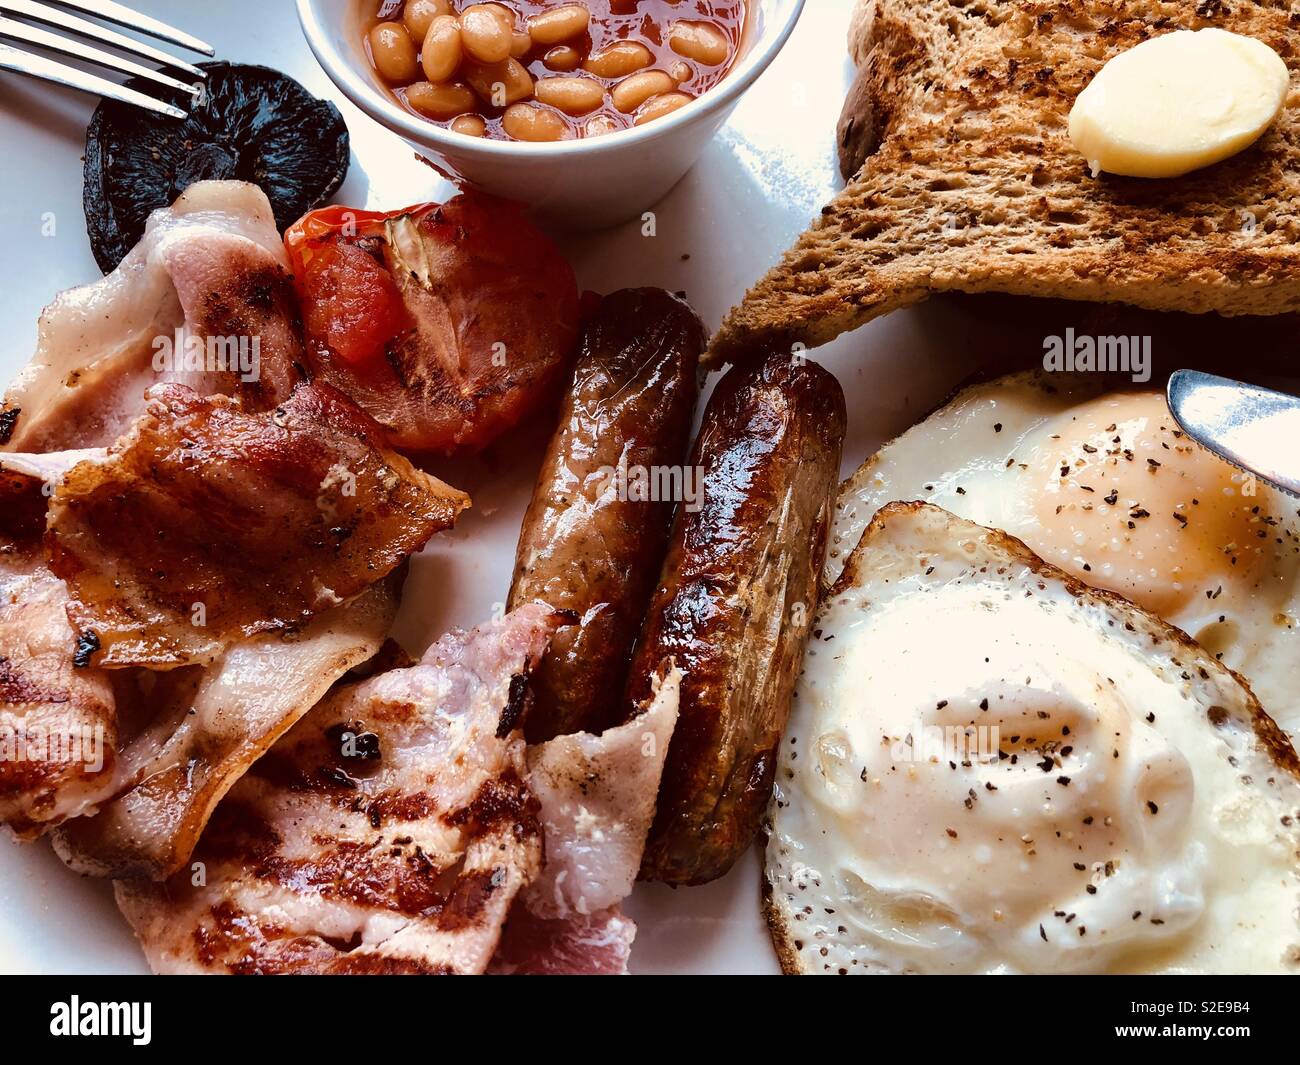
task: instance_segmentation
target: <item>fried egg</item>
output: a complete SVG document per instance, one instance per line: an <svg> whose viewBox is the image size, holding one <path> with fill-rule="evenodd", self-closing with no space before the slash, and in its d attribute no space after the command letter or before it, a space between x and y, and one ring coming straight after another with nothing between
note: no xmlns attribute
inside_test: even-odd
<svg viewBox="0 0 1300 1065"><path fill-rule="evenodd" d="M802 973L1272 973L1300 971L1300 765L1288 740L1236 676L1182 633L1118 596L1095 590L1042 560L1016 539L921 503L894 503L880 510L819 609L778 766L767 852L766 911L784 969Z"/></svg>
<svg viewBox="0 0 1300 1065"><path fill-rule="evenodd" d="M879 506L893 500L924 500L1023 540L1044 559L1093 586L1117 592L1189 634L1220 660L1245 676L1271 716L1294 736L1300 735L1300 503L1245 474L1193 443L1177 428L1160 391L1111 392L1103 375L1044 373L1040 369L974 386L882 449L846 482L840 494L825 577L829 585Z"/></svg>

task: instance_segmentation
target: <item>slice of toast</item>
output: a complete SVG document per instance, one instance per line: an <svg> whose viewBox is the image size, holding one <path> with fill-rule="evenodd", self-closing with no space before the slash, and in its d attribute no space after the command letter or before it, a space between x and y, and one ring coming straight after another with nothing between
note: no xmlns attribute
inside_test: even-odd
<svg viewBox="0 0 1300 1065"><path fill-rule="evenodd" d="M941 291L990 292L1129 303L1150 309L1261 315L1300 310L1300 3L1235 0L858 0L849 49L861 68L855 109L840 130L875 149L855 177L783 259L728 315L705 362L739 361L754 346L820 345L873 318ZM1067 136L1067 118L1077 95L1110 58L1148 38L1176 30L1216 27L1255 37L1278 51L1292 72L1292 87L1285 113L1257 143L1231 159L1180 178L1153 180L1093 175Z"/></svg>

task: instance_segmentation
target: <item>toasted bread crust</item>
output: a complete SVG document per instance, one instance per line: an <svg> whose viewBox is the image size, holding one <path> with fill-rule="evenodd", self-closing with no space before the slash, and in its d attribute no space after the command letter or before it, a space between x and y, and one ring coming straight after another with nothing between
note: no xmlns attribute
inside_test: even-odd
<svg viewBox="0 0 1300 1065"><path fill-rule="evenodd" d="M868 105L881 144L848 187L725 320L705 362L741 361L751 350L826 343L848 329L941 291L985 292L1127 303L1150 309L1262 316L1300 310L1300 13L1283 0L1171 2L1127 0L969 0L865 0L855 18L852 52L864 62ZM1292 70L1292 104L1256 145L1219 164L1174 180L1094 177L1067 137L1068 114L1078 93L1110 58L1148 38L1176 30L1213 26L1249 35L1272 46Z"/></svg>

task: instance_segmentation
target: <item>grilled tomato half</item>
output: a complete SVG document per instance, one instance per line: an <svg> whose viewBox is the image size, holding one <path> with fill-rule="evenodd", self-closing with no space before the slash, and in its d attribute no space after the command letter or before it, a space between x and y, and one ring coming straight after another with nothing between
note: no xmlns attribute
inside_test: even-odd
<svg viewBox="0 0 1300 1065"><path fill-rule="evenodd" d="M387 430L394 446L406 451L447 453L482 448L554 397L578 336L580 301L573 271L553 242L527 220L518 206L477 192L465 192L443 204L425 204L386 214L333 206L306 214L286 232L285 243L299 293L311 373L348 394Z"/></svg>

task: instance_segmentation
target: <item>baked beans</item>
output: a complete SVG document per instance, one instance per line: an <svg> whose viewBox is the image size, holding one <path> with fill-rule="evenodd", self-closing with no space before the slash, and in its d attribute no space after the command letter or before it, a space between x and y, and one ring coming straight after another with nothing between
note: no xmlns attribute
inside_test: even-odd
<svg viewBox="0 0 1300 1065"><path fill-rule="evenodd" d="M372 28L369 35L369 44L375 67L384 78L391 82L409 82L415 79L419 68L416 47L404 25L399 22L382 22Z"/></svg>
<svg viewBox="0 0 1300 1065"><path fill-rule="evenodd" d="M576 49L568 45L561 45L547 51L543 57L543 63L548 70L560 72L571 72L577 70L583 60L582 54Z"/></svg>
<svg viewBox="0 0 1300 1065"><path fill-rule="evenodd" d="M535 84L534 91L536 99L571 116L586 115L600 108L604 102L605 92L603 85L593 77L556 77L539 79Z"/></svg>
<svg viewBox="0 0 1300 1065"><path fill-rule="evenodd" d="M654 121L685 106L724 78L739 55L746 14L746 0L490 0L356 0L363 5L366 50L375 72L401 104L423 118L465 136L544 142L603 135Z"/></svg>
<svg viewBox="0 0 1300 1065"><path fill-rule="evenodd" d="M520 102L507 107L504 113L502 122L505 132L515 140L537 142L557 141L563 139L568 129L566 122L554 111L533 103L524 103Z"/></svg>
<svg viewBox="0 0 1300 1065"><path fill-rule="evenodd" d="M670 91L650 97L636 112L634 124L639 126L670 113L689 103L691 98L683 93Z"/></svg>
<svg viewBox="0 0 1300 1065"><path fill-rule="evenodd" d="M635 41L623 40L588 55L583 64L585 70L600 77L611 81L628 76L650 65L653 61L653 55L645 45Z"/></svg>
<svg viewBox="0 0 1300 1065"><path fill-rule="evenodd" d="M466 113L458 116L451 121L449 128L456 132L469 136L482 137L486 136L486 121L478 114Z"/></svg>
<svg viewBox="0 0 1300 1065"><path fill-rule="evenodd" d="M449 120L472 111L476 98L469 86L461 82L445 82L433 83L422 80L407 87L407 101L420 115L437 120Z"/></svg>
<svg viewBox="0 0 1300 1065"><path fill-rule="evenodd" d="M462 42L459 25L455 17L448 15L435 17L432 21L428 32L421 45L420 57L423 70L429 82L440 83L450 78L460 66L463 55Z"/></svg>
<svg viewBox="0 0 1300 1065"><path fill-rule="evenodd" d="M641 105L652 97L674 90L677 85L667 73L657 70L637 72L617 83L611 91L611 99L617 110L625 114L636 111Z"/></svg>
<svg viewBox="0 0 1300 1065"><path fill-rule="evenodd" d="M533 16L528 21L528 31L532 40L539 45L551 45L566 41L586 32L590 21L590 11L583 3L568 3Z"/></svg>
<svg viewBox="0 0 1300 1065"><path fill-rule="evenodd" d="M526 68L518 60L508 58L498 63L465 62L462 67L463 75L477 95L479 102L486 107L494 109L503 109L518 101L526 99L533 94L534 82Z"/></svg>
<svg viewBox="0 0 1300 1065"><path fill-rule="evenodd" d="M497 4L472 4L463 10L459 17L461 39L464 52L478 62L487 64L500 63L511 57L513 25L513 14L504 12Z"/></svg>
<svg viewBox="0 0 1300 1065"><path fill-rule="evenodd" d="M423 41L434 18L443 15L452 14L451 0L406 0L401 17L409 33L416 43Z"/></svg>
<svg viewBox="0 0 1300 1065"><path fill-rule="evenodd" d="M682 20L673 24L669 34L669 43L673 51L687 58L708 66L716 66L726 62L730 54L730 43L723 32L714 24L706 22L695 22Z"/></svg>

